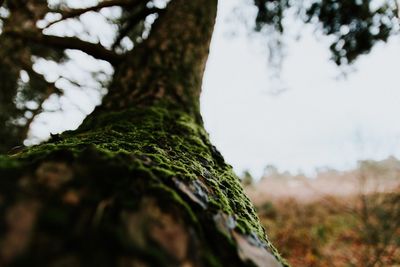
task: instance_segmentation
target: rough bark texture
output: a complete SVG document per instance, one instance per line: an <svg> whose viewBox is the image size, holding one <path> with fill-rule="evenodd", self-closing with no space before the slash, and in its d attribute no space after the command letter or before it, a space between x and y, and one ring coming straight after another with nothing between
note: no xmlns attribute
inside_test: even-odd
<svg viewBox="0 0 400 267"><path fill-rule="evenodd" d="M95 111L78 130L53 137L49 142L8 157L0 157L0 266L50 266L55 267L106 266L286 266L268 240L251 203L245 195L238 179L209 140L201 121L198 105L202 77L216 13L217 0L173 0L155 26L150 37L134 51L118 69L104 105Z"/></svg>
<svg viewBox="0 0 400 267"><path fill-rule="evenodd" d="M117 69L116 78L111 86L110 91L103 103L103 108L110 110L119 110L134 106L151 105L161 100L175 107L177 106L198 117L199 111L199 99L203 74L208 55L209 47L215 21L217 0L191 1L175 0L170 3L167 9L156 22L148 39L137 47Z"/></svg>

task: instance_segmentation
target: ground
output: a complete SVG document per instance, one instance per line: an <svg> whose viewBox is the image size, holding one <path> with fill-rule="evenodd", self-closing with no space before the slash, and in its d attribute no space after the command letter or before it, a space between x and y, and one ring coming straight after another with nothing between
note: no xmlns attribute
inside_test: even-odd
<svg viewBox="0 0 400 267"><path fill-rule="evenodd" d="M364 266L400 266L400 228L398 222L400 218L399 202L400 198L399 161L393 158L378 162L361 162L359 168L345 172L340 172L331 170L322 172L314 179L275 172L265 176L262 180L246 187L250 197L256 204L259 216L272 241L292 266L307 267L317 266L321 267Z"/></svg>

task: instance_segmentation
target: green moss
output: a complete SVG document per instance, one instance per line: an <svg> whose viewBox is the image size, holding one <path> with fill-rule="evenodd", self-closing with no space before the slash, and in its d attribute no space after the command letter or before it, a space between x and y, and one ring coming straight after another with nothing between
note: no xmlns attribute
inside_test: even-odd
<svg viewBox="0 0 400 267"><path fill-rule="evenodd" d="M177 195L178 189L174 187L174 178L190 187L196 188L194 194L200 197L204 196L207 208L213 215L221 211L235 217L236 227L242 233L255 236L269 246L272 251L278 255L275 250L266 238L262 227L251 203L244 193L238 178L234 173L231 166L225 163L221 155L210 142L201 122L180 109L160 104L152 107L139 107L117 112L101 113L86 120L77 131L67 132L48 142L28 149L13 156L14 160L1 158L0 163L0 169L5 164L16 164L16 158L20 161L31 162L39 161L45 158L54 158L59 153L69 153L72 158L82 158L89 151L93 151L102 157L107 164L115 164L140 174L140 178L161 180L165 187L158 185L157 189L163 191L188 211L192 221L196 221L196 214L181 198L184 192Z"/></svg>
<svg viewBox="0 0 400 267"><path fill-rule="evenodd" d="M15 169L19 167L20 163L18 160L10 158L10 157L4 155L0 155L0 170L4 171L6 170Z"/></svg>

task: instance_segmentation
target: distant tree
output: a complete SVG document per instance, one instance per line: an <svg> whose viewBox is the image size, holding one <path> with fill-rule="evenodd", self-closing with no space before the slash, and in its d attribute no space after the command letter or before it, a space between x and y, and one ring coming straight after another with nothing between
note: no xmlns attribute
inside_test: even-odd
<svg viewBox="0 0 400 267"><path fill-rule="evenodd" d="M0 156L0 266L279 266L286 265L267 238L250 202L244 194L239 180L210 141L204 129L199 109L199 96L217 9L217 0L171 0L165 8L149 0L109 0L92 2L92 6L72 6L69 1L25 0L7 0L0 9L0 128L1 152L5 152L25 139L31 123L44 109L43 103L51 96L64 94L67 89L60 86L60 79L80 87L84 86L61 75L56 81L47 79L45 74L36 69L37 61L44 60L64 65L69 61L68 50L77 50L99 60L109 62L115 72L109 80L103 73L92 73L97 82L95 86L108 91L100 106L89 116L77 130L54 136L46 143L20 151L14 149L9 156ZM316 23L324 33L338 37L331 47L335 61L339 64L352 62L358 55L368 52L378 40L386 41L398 28L396 1L387 1L373 9L372 2L360 0L340 1L317 1L304 5L296 1L255 1L258 11L256 22L259 31L268 26L283 33L282 20L288 8L297 8L299 16L307 23ZM100 40L93 34L82 31L78 34L51 34L51 28L68 20L79 24L79 18L88 13L97 14L97 18L113 25L114 33L112 40ZM115 16L103 11L118 8Z"/></svg>
<svg viewBox="0 0 400 267"><path fill-rule="evenodd" d="M278 168L276 166L272 165L268 165L264 168L264 172L263 176L266 177L270 176L274 177L279 175L280 174Z"/></svg>
<svg viewBox="0 0 400 267"><path fill-rule="evenodd" d="M241 181L242 179L242 185L245 186L249 186L253 184L254 180L253 176L251 174L248 170L245 170L242 175Z"/></svg>

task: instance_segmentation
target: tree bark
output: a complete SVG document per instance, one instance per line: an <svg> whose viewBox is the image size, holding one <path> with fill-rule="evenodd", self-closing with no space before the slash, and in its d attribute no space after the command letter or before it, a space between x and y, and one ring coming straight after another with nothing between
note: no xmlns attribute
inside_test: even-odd
<svg viewBox="0 0 400 267"><path fill-rule="evenodd" d="M199 110L201 83L216 14L217 0L173 0L155 24L149 38L137 47L116 70L115 77L102 106L86 119L78 130L55 136L48 142L8 157L0 157L0 266L67 266L183 266L287 266L268 240L251 203L244 193L238 178L210 141L203 126Z"/></svg>

